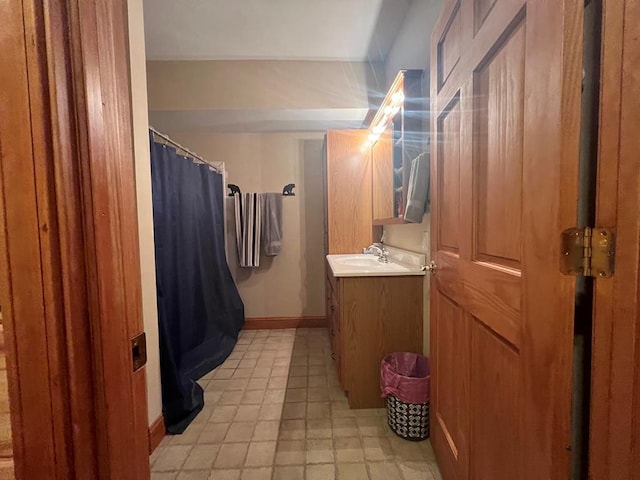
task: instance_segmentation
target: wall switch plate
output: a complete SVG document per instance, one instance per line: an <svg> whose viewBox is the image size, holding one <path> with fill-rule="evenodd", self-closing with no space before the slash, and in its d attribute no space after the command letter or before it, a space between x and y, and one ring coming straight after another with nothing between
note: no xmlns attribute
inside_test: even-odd
<svg viewBox="0 0 640 480"><path fill-rule="evenodd" d="M423 231L422 236L422 247L423 251L428 252L429 248L429 232L427 231Z"/></svg>

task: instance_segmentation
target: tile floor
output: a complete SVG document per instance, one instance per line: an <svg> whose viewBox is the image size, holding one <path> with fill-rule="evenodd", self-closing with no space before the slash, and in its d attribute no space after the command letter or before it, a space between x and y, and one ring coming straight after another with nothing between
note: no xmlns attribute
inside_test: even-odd
<svg viewBox="0 0 640 480"><path fill-rule="evenodd" d="M416 443L400 439L386 426L385 409L350 410L344 393L340 388L331 358L329 337L326 329L242 331L233 353L223 364L199 381L205 390L205 408L183 435L167 436L151 457L152 480L264 480L441 480L429 440Z"/></svg>

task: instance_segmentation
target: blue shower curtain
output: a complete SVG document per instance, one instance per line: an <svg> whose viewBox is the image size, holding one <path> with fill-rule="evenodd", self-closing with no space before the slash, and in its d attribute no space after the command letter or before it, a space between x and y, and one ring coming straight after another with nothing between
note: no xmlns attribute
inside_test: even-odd
<svg viewBox="0 0 640 480"><path fill-rule="evenodd" d="M195 381L224 361L234 348L238 334L244 322L244 307L226 262L224 239L223 194L223 177L205 165L194 163L191 158L178 155L174 148L155 142L150 133L153 210L157 285L163 413L168 433L182 433L204 406L203 390Z"/></svg>

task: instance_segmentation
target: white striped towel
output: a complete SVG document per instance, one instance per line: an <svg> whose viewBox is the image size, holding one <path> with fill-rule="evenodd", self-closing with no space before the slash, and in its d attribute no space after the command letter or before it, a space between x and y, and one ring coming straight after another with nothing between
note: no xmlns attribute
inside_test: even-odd
<svg viewBox="0 0 640 480"><path fill-rule="evenodd" d="M260 258L261 232L261 202L260 195L253 193L241 193L234 196L235 208L235 219L237 243L240 267L258 267Z"/></svg>

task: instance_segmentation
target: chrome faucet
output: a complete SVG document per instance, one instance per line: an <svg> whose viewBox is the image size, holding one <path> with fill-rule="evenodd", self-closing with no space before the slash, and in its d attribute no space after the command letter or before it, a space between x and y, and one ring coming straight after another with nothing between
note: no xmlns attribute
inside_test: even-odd
<svg viewBox="0 0 640 480"><path fill-rule="evenodd" d="M382 263L389 263L388 255L388 251L387 251L382 243L377 243L377 242L363 249L363 253L368 254L376 254L378 257L378 261Z"/></svg>

